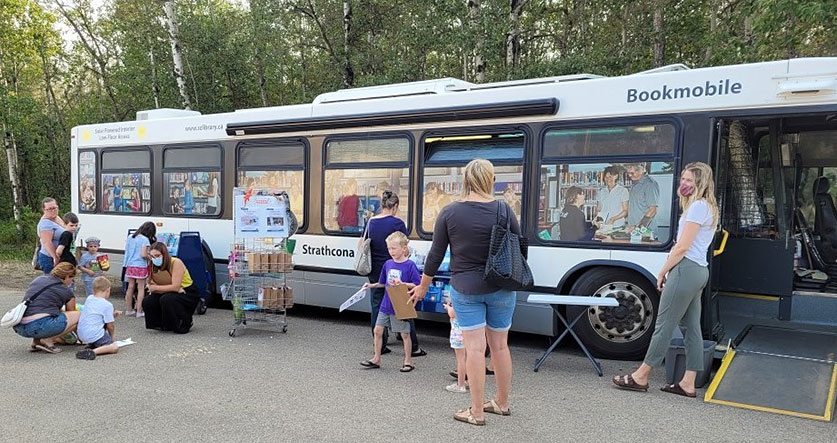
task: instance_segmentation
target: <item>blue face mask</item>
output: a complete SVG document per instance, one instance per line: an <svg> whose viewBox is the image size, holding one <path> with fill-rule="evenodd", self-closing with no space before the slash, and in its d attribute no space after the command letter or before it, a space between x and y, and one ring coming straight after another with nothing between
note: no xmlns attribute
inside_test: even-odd
<svg viewBox="0 0 837 443"><path fill-rule="evenodd" d="M151 261L153 265L158 267L162 266L163 262L163 258L161 257L153 257L152 256Z"/></svg>

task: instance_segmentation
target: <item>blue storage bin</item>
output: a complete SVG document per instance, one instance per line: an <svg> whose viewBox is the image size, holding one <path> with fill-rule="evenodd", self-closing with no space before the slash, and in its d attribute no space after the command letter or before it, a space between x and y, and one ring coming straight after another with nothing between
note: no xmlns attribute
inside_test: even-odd
<svg viewBox="0 0 837 443"><path fill-rule="evenodd" d="M439 286L431 286L426 293L424 298L424 302L428 302L437 303L441 302L442 290Z"/></svg>

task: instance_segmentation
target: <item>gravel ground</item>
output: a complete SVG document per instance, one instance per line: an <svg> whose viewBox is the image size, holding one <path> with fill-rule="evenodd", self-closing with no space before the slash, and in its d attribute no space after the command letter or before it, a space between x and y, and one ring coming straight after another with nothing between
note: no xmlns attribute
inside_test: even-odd
<svg viewBox="0 0 837 443"><path fill-rule="evenodd" d="M145 330L139 319L117 318L117 338L132 337L138 344L124 348L119 354L86 361L74 359L75 346L67 346L60 355L27 352L28 342L7 329L0 331L0 370L3 374L0 396L7 403L0 410L0 440L21 442L62 441L221 441L228 442L279 441L595 441L599 442L678 441L835 441L837 434L834 424L742 410L664 394L655 388L663 384L664 373L656 372L649 394L614 390L608 376L628 370L634 362L602 361L606 377L598 378L583 355L574 346L564 346L551 356L538 374L531 371L531 365L547 345L545 338L514 334L511 345L515 369L511 417L487 416L488 426L479 428L452 421L451 413L468 404L468 396L444 391L454 364L444 325L420 323L420 338L429 355L415 359L417 370L407 374L399 373L401 353L396 343L379 370L362 370L358 363L368 357L371 339L364 315L309 308L292 310L288 334L250 329L229 338L232 311L214 310L196 318L192 333L181 336ZM6 311L19 301L21 291L0 289L0 311ZM123 303L114 297L114 304L121 309ZM489 377L488 393L495 388Z"/></svg>

